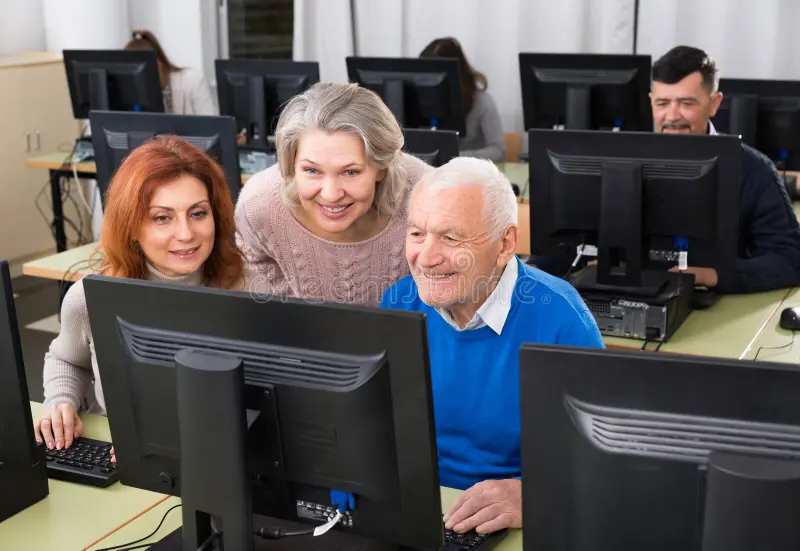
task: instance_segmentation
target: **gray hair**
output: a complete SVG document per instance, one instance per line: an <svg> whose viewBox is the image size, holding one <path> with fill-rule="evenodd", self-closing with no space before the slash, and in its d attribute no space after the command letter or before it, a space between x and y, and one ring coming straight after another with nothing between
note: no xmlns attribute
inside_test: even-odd
<svg viewBox="0 0 800 551"><path fill-rule="evenodd" d="M484 221L493 241L499 240L507 228L512 225L518 225L518 216L517 201L510 182L494 163L488 160L468 157L458 157L437 168L425 177L422 184L435 193L443 189L472 185L477 185L482 188L484 200Z"/></svg>
<svg viewBox="0 0 800 551"><path fill-rule="evenodd" d="M291 205L297 205L298 199L295 182L295 163L299 142L304 132L311 130L320 130L328 133L345 132L356 135L363 141L366 155L369 164L380 171L386 171L383 180L377 184L373 206L379 213L392 215L400 208L409 187L407 176L401 164L401 151L404 144L404 138L400 127L391 111L373 91L352 84L318 83L287 102L280 116L276 129L277 161L285 183L281 190L283 201Z"/></svg>

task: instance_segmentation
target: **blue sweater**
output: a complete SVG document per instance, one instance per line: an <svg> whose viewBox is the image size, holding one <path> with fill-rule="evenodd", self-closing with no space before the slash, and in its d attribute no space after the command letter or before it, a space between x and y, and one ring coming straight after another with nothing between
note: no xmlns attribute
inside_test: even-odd
<svg viewBox="0 0 800 551"><path fill-rule="evenodd" d="M519 349L523 343L559 344L603 348L603 341L593 318L575 289L565 282L515 260L519 265L519 276L514 289L510 311L500 336L487 326L474 330L457 331L444 320L437 311L420 300L416 284L411 276L402 279L384 293L381 307L422 312L426 313L439 464L440 483L448 488L465 489L483 480L521 477L520 447Z"/></svg>

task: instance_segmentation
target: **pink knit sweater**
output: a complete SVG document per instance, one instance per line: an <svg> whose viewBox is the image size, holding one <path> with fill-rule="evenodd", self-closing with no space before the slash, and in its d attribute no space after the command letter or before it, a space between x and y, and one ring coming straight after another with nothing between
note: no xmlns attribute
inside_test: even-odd
<svg viewBox="0 0 800 551"><path fill-rule="evenodd" d="M272 295L296 297L319 301L376 305L387 288L410 272L404 254L408 192L402 206L390 220L384 229L368 240L355 243L337 243L328 241L313 234L300 223L281 199L280 189L284 182L277 165L251 177L243 189L236 207L236 222L239 243L248 263L251 291L259 298L265 299ZM409 190L432 168L418 159L404 154L402 160L409 182Z"/></svg>

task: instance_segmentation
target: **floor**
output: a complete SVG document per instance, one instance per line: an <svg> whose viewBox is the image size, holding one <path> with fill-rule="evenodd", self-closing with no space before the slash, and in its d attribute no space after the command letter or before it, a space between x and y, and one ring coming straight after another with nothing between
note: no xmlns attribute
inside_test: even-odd
<svg viewBox="0 0 800 551"><path fill-rule="evenodd" d="M44 356L60 327L58 319L59 305L59 282L27 276L19 276L12 281L25 365L30 399L36 401L43 401L42 373Z"/></svg>

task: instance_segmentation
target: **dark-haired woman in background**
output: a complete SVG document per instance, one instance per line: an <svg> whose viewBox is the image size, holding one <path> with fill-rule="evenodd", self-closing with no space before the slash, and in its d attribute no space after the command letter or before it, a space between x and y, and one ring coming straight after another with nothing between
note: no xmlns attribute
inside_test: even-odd
<svg viewBox="0 0 800 551"><path fill-rule="evenodd" d="M421 53L419 57L439 57L458 58L460 64L462 100L466 118L466 136L460 139L459 146L461 155L488 159L497 162L505 161L505 138L499 113L495 101L486 91L488 84L486 76L472 68L457 40L453 38L439 38L432 41Z"/></svg>
<svg viewBox="0 0 800 551"><path fill-rule="evenodd" d="M125 46L125 50L152 50L156 52L165 105L165 111L169 113L189 115L216 115L216 108L209 88L201 72L195 69L178 67L170 61L157 39L149 30L135 30L132 34L132 38Z"/></svg>

